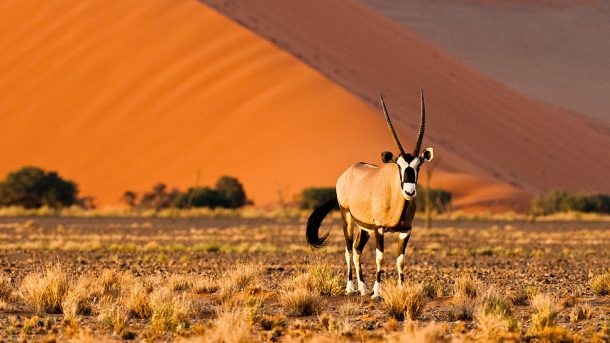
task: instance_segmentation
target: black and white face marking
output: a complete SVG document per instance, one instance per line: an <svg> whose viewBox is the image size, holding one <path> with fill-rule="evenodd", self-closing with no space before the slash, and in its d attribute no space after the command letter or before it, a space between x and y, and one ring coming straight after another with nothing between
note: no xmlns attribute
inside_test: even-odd
<svg viewBox="0 0 610 343"><path fill-rule="evenodd" d="M418 175L419 168L421 164L420 158L409 154L401 155L397 158L396 162L399 167L400 178L402 194L405 199L409 201L413 199L416 195L416 186Z"/></svg>

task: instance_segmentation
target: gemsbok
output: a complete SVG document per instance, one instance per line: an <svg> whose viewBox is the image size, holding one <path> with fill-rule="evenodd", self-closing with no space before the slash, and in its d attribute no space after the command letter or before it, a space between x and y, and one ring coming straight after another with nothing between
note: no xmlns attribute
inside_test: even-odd
<svg viewBox="0 0 610 343"><path fill-rule="evenodd" d="M423 163L432 160L434 153L432 148L427 148L419 155L425 128L425 110L423 90L421 90L421 121L415 147L411 153L405 152L396 134L389 116L383 97L380 95L381 106L388 126L399 153L397 157L390 152L382 152L381 157L383 164L379 166L367 163L357 163L348 168L338 179L336 185L336 197L328 201L313 211L308 220L306 232L307 243L314 248L319 248L325 245L330 231L323 236L319 237L319 229L324 218L338 205L343 219L343 229L346 245L345 257L347 265L347 277L346 294L356 292L352 280L352 270L351 266L352 256L358 283L358 290L362 296L367 294L360 262L362 252L371 234L374 234L376 243L376 278L373 288L373 299L380 299L382 269L384 250L384 233L389 232L397 232L399 238L397 264L399 286L404 283L404 265L405 253L409 239L416 208L416 187L419 170Z"/></svg>

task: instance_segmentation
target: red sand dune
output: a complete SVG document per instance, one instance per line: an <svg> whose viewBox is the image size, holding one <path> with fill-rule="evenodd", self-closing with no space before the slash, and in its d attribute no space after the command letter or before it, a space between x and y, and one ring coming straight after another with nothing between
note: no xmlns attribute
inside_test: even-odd
<svg viewBox="0 0 610 343"><path fill-rule="evenodd" d="M204 0L209 4L299 57L354 93L374 105L379 91L386 94L391 111L400 116L399 127L403 137L414 136L417 123L414 119L418 106L418 87L425 87L428 112L427 145L434 145L444 158L442 164L445 170L456 171L501 182L532 192L558 188L574 191L587 191L610 192L610 159L606 158L610 142L610 130L602 123L531 99L497 83L362 4L351 1L333 1L331 6L327 1L317 0L295 2L235 1Z"/></svg>
<svg viewBox="0 0 610 343"><path fill-rule="evenodd" d="M203 5L193 1L106 2L91 0L76 3L68 1L45 3L34 1L4 2L0 6L0 117L2 121L0 175L27 164L55 170L79 183L83 194L93 194L100 205L116 204L123 191L148 189L159 180L180 188L195 184L199 170L202 184L211 184L223 173L237 176L258 205L276 202L279 192L290 195L309 185L332 185L341 171L356 160L379 161L379 152L393 146L377 107L372 108L297 59ZM505 199L516 199L525 194L508 185L509 181L532 191L552 186L607 191L608 160L599 159L600 150L608 145L607 131L586 126L580 118L534 102L498 86L362 6L338 1L329 7L320 2L291 2L296 8L284 9L284 2L269 3L258 9L255 1L238 3L250 12L245 19L265 26L279 42L290 42L307 61L318 60L322 70L374 103L379 89L387 95L390 111L397 117L405 146L412 144L418 113L418 86L426 87L429 113L427 145L434 145L446 171L434 176L434 181L457 193L459 204L475 205ZM565 147L567 126L572 128L569 136L582 138ZM298 18L301 10L312 11L310 16ZM371 44L359 45L352 34ZM549 117L560 117L559 122L547 124ZM370 65L361 59L371 57Z"/></svg>
<svg viewBox="0 0 610 343"><path fill-rule="evenodd" d="M199 170L202 184L213 184L221 174L236 175L245 185L247 193L259 204L276 202L280 191L286 197L310 185L332 185L343 168L358 159L378 160L380 151L392 144L384 123L372 109L295 58L196 1L124 1L116 2L94 1L41 3L37 1L2 2L0 10L0 115L2 122L0 176L25 165L36 165L59 171L61 175L78 181L83 194L94 194L99 205L117 204L124 190L146 190L159 180L180 188L195 184ZM367 135L352 135L366 130Z"/></svg>

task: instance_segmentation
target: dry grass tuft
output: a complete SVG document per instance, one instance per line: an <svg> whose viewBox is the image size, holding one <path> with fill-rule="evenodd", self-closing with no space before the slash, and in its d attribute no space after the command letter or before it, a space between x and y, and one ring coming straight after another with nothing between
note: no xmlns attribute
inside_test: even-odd
<svg viewBox="0 0 610 343"><path fill-rule="evenodd" d="M589 285L594 293L601 296L610 294L610 270L602 274L592 277L589 281Z"/></svg>
<svg viewBox="0 0 610 343"><path fill-rule="evenodd" d="M590 304L586 303L584 304L580 304L575 306L572 310L569 317L570 318L570 322L575 323L581 320L586 319L591 319L593 316L593 311L594 311Z"/></svg>
<svg viewBox="0 0 610 343"><path fill-rule="evenodd" d="M434 299L444 296L444 288L443 284L435 280L431 281L426 281L422 283L422 287L427 298Z"/></svg>
<svg viewBox="0 0 610 343"><path fill-rule="evenodd" d="M338 311L341 316L354 316L362 314L362 311L365 306L362 300L355 300L347 299L345 302L338 307Z"/></svg>
<svg viewBox="0 0 610 343"><path fill-rule="evenodd" d="M462 294L457 294L453 296L450 302L451 306L451 309L449 313L449 318L454 321L457 320L472 320L474 315L476 300Z"/></svg>
<svg viewBox="0 0 610 343"><path fill-rule="evenodd" d="M7 301L12 297L13 289L10 277L9 277L2 272L0 272L0 301Z"/></svg>
<svg viewBox="0 0 610 343"><path fill-rule="evenodd" d="M138 318L149 318L152 314L152 309L149 300L150 296L145 286L140 282L135 281L129 287L124 287L125 291L122 297L122 301L128 311L129 315Z"/></svg>
<svg viewBox="0 0 610 343"><path fill-rule="evenodd" d="M183 291L190 290L193 286L193 281L191 277L184 275L172 275L167 282L168 283L170 288L174 291Z"/></svg>
<svg viewBox="0 0 610 343"><path fill-rule="evenodd" d="M388 284L382 291L382 295L383 303L389 315L398 320L405 320L403 319L413 320L417 319L423 310L426 302L423 287L420 285L416 285L408 284L402 287L396 285Z"/></svg>
<svg viewBox="0 0 610 343"><path fill-rule="evenodd" d="M307 272L310 276L311 287L317 291L321 295L339 295L344 293L344 280L341 273L338 268L335 267L326 262L317 262L308 268Z"/></svg>
<svg viewBox="0 0 610 343"><path fill-rule="evenodd" d="M229 270L225 276L220 281L220 295L221 299L227 299L239 292L248 291L253 291L261 287L261 282L262 268L260 265L244 263L238 263L233 269Z"/></svg>
<svg viewBox="0 0 610 343"><path fill-rule="evenodd" d="M502 294L495 289L492 285L480 298L481 307L485 314L493 314L505 318L509 317L512 313L511 305L507 297Z"/></svg>
<svg viewBox="0 0 610 343"><path fill-rule="evenodd" d="M480 339L487 341L500 341L515 340L519 337L513 333L517 326L516 320L512 316L512 312L508 298L499 292L492 285L480 298L480 303L476 311L475 315L481 334Z"/></svg>
<svg viewBox="0 0 610 343"><path fill-rule="evenodd" d="M397 337L396 341L401 342L426 343L448 342L452 341L447 332L447 325L433 322L425 326L420 326L415 323L411 322L405 325L405 330L402 335Z"/></svg>
<svg viewBox="0 0 610 343"><path fill-rule="evenodd" d="M112 300L111 298L107 297L101 299L99 306L99 313L97 318L102 324L108 328L112 329L115 334L119 335L123 332L126 327L128 320L128 310Z"/></svg>
<svg viewBox="0 0 610 343"><path fill-rule="evenodd" d="M219 287L218 282L207 277L201 277L203 278L198 278L194 280L192 287L193 292L197 294L207 294L216 293L219 289Z"/></svg>
<svg viewBox="0 0 610 343"><path fill-rule="evenodd" d="M151 325L156 332L175 331L181 331L189 327L189 316L192 312L193 306L192 302L185 294L175 295L173 292L173 287L161 287L152 292L150 296L150 307L152 312L151 321Z"/></svg>
<svg viewBox="0 0 610 343"><path fill-rule="evenodd" d="M480 286L478 280L468 275L464 275L456 279L454 285L454 295L463 295L473 299L478 295Z"/></svg>
<svg viewBox="0 0 610 343"><path fill-rule="evenodd" d="M343 336L349 337L354 335L353 328L346 320L340 320L333 316L329 314L324 314L318 317L320 324L323 330L328 332L332 334L332 335Z"/></svg>
<svg viewBox="0 0 610 343"><path fill-rule="evenodd" d="M26 305L38 313L61 313L61 305L68 289L68 277L59 264L46 268L43 274L35 273L28 274L23 280L18 293Z"/></svg>
<svg viewBox="0 0 610 343"><path fill-rule="evenodd" d="M118 292L120 291L121 287L122 280L121 279L123 275L118 271L109 269L104 269L100 274L98 281L99 285L101 286L105 294L109 293Z"/></svg>
<svg viewBox="0 0 610 343"><path fill-rule="evenodd" d="M282 290L280 293L279 301L286 311L287 314L291 316L307 316L319 313L321 306L321 299L319 295L311 292L305 288L301 287L296 289Z"/></svg>
<svg viewBox="0 0 610 343"><path fill-rule="evenodd" d="M234 308L228 309L226 308L219 311L217 317L214 321L211 330L205 333L207 334L206 341L216 343L232 343L253 342L253 337L249 323L248 325L247 315L241 308Z"/></svg>
<svg viewBox="0 0 610 343"><path fill-rule="evenodd" d="M559 310L556 305L556 300L550 296L542 293L537 295L532 299L531 304L533 311L531 318L532 324L532 329L534 333L539 333L546 328L553 327L555 324L555 318Z"/></svg>

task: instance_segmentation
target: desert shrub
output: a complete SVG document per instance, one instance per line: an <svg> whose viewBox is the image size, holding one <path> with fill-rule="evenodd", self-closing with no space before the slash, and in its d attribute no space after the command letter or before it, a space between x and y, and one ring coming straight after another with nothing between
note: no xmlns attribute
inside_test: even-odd
<svg viewBox="0 0 610 343"><path fill-rule="evenodd" d="M427 280L422 283L422 288L423 286L424 293L428 298L433 299L444 296L444 289L443 284L435 280L431 281Z"/></svg>
<svg viewBox="0 0 610 343"><path fill-rule="evenodd" d="M472 320L473 318L476 304L476 300L465 295L461 293L456 293L452 298L450 302L451 307L450 309L449 316L451 320Z"/></svg>
<svg viewBox="0 0 610 343"><path fill-rule="evenodd" d="M75 284L69 288L61 304L65 319L76 319L76 315L90 315L92 312L93 303L103 294L103 287L99 284L97 279L87 275L81 276Z"/></svg>
<svg viewBox="0 0 610 343"><path fill-rule="evenodd" d="M474 298L478 295L479 289L479 282L474 278L468 275L464 275L456 279L454 283L454 295L462 295L466 296L470 298Z"/></svg>
<svg viewBox="0 0 610 343"><path fill-rule="evenodd" d="M63 301L68 289L68 277L60 265L57 264L50 267L46 268L42 274L38 273L30 273L23 279L18 293L26 305L38 313L61 313Z"/></svg>
<svg viewBox="0 0 610 343"><path fill-rule="evenodd" d="M227 208L238 208L242 207L248 203L245 191L242 184L238 180L237 178L229 176L221 176L217 182L215 189L226 199L227 203Z"/></svg>
<svg viewBox="0 0 610 343"><path fill-rule="evenodd" d="M531 318L532 324L532 330L535 332L539 332L548 327L553 327L555 324L555 318L558 313L559 309L556 304L556 300L550 296L542 293L535 295L531 302L531 306L533 311Z"/></svg>
<svg viewBox="0 0 610 343"><path fill-rule="evenodd" d="M309 267L307 273L311 276L310 281L313 289L320 295L338 295L344 293L344 279L339 270L335 267L328 263L322 262L317 262Z"/></svg>
<svg viewBox="0 0 610 343"><path fill-rule="evenodd" d="M431 188L429 189L422 187L417 187L417 195L416 199L418 208L424 209L426 206L425 202L426 200L425 193L429 192L428 196L430 197L430 203L432 211L439 213L445 212L451 209L452 195L450 192L444 190Z"/></svg>
<svg viewBox="0 0 610 343"><path fill-rule="evenodd" d="M304 189L301 193L299 203L299 207L302 209L314 209L320 206L330 200L336 197L336 192L335 188L325 187L312 187Z"/></svg>
<svg viewBox="0 0 610 343"><path fill-rule="evenodd" d="M148 291L145 286L140 282L137 281L125 288L125 292L122 296L122 301L128 312L130 316L137 318L149 318L152 314L152 309L149 300L150 296Z"/></svg>
<svg viewBox="0 0 610 343"><path fill-rule="evenodd" d="M286 311L287 314L291 316L307 316L319 313L321 306L321 299L319 295L311 293L307 288L294 288L294 289L281 290L279 299L280 303Z"/></svg>
<svg viewBox="0 0 610 343"><path fill-rule="evenodd" d="M403 319L413 320L417 319L423 310L425 303L425 297L423 287L420 285L415 285L409 284L402 287L392 284L388 284L382 291L383 304L388 314L392 317L398 320L405 320Z"/></svg>
<svg viewBox="0 0 610 343"><path fill-rule="evenodd" d="M584 304L580 304L574 307L571 312L569 317L571 322L575 323L583 319L591 319L593 315L593 309L590 304L586 303Z"/></svg>
<svg viewBox="0 0 610 343"><path fill-rule="evenodd" d="M175 295L170 287L160 287L152 292L150 296L150 306L152 311L151 320L152 327L159 332L171 331L189 328L189 322L188 318L193 308L191 300L184 295L186 294Z"/></svg>
<svg viewBox="0 0 610 343"><path fill-rule="evenodd" d="M229 298L239 292L248 291L252 291L260 287L262 270L260 265L248 263L239 263L226 273L221 279L219 285L221 298L225 299Z"/></svg>
<svg viewBox="0 0 610 343"><path fill-rule="evenodd" d="M0 272L0 301L9 300L9 299L12 295L13 289L10 278L2 272Z"/></svg>
<svg viewBox="0 0 610 343"><path fill-rule="evenodd" d="M73 181L63 179L55 172L48 172L36 167L24 167L14 172L9 173L4 181L0 182L0 206L21 206L25 208L39 208L45 206L52 208L59 208L65 206L70 206L78 202L77 195L78 191L77 186Z"/></svg>
<svg viewBox="0 0 610 343"><path fill-rule="evenodd" d="M163 183L159 183L154 185L151 191L145 192L142 196L139 203L139 208L149 209L153 209L156 211L166 208L172 207L177 199L180 195L180 191L174 188L170 191L167 190L167 186Z"/></svg>
<svg viewBox="0 0 610 343"><path fill-rule="evenodd" d="M548 191L550 192L536 196L533 201L531 210L534 214L545 215L560 212L574 211L581 212L585 212L610 213L610 195L602 194L586 194L582 193L578 194L572 194L561 191Z"/></svg>
<svg viewBox="0 0 610 343"><path fill-rule="evenodd" d="M589 280L589 284L593 292L598 295L606 295L610 294L610 270L602 274L593 277Z"/></svg>

